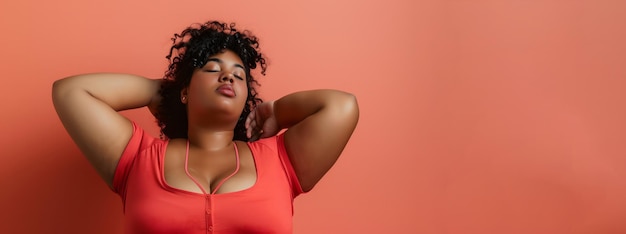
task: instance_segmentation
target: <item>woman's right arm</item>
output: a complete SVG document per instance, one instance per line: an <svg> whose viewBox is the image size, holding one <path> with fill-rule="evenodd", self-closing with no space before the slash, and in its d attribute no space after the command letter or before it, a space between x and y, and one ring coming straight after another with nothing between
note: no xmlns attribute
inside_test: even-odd
<svg viewBox="0 0 626 234"><path fill-rule="evenodd" d="M73 76L58 80L54 82L52 92L53 103L56 111L62 123L70 136L84 155L104 180L111 187L115 170L122 153L130 139L133 131L131 121L117 112L120 111L154 105L159 100L158 93L161 81L128 74L96 73Z"/></svg>

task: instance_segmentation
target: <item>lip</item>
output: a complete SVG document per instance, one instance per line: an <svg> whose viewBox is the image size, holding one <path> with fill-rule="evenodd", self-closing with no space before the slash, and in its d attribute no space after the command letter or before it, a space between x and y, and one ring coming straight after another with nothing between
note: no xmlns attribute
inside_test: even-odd
<svg viewBox="0 0 626 234"><path fill-rule="evenodd" d="M224 84L220 86L216 89L216 93L217 92L225 96L230 97L234 97L237 95L232 87L233 86L228 84Z"/></svg>

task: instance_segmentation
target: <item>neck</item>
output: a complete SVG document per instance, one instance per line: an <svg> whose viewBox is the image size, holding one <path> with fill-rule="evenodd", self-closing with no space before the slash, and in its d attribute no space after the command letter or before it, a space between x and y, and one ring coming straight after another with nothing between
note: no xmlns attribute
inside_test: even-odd
<svg viewBox="0 0 626 234"><path fill-rule="evenodd" d="M231 114L225 114L219 111L213 110L205 110L210 113L204 113L188 114L188 137L190 145L207 151L212 151L219 150L232 145L234 134L234 130L238 120L238 115Z"/></svg>
<svg viewBox="0 0 626 234"><path fill-rule="evenodd" d="M230 128L230 130L204 126L192 125L190 122L188 129L188 138L190 145L208 151L214 151L223 149L226 147L230 147L233 141L234 133L233 128Z"/></svg>

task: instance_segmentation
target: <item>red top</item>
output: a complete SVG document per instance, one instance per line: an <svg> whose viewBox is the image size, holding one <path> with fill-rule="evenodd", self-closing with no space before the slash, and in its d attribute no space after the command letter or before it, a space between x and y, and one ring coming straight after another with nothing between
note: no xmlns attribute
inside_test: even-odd
<svg viewBox="0 0 626 234"><path fill-rule="evenodd" d="M219 194L205 194L182 190L169 186L164 179L164 155L168 142L151 136L133 122L133 134L120 159L114 175L113 190L123 199L125 218L125 232L130 233L292 233L293 199L300 194L302 190L284 147L283 134L247 143L252 153L256 167L257 177L256 183L251 187L241 191Z"/></svg>

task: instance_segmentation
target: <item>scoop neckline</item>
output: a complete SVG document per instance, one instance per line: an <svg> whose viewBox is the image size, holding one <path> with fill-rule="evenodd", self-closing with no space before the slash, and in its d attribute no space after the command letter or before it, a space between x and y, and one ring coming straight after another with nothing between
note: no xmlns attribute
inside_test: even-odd
<svg viewBox="0 0 626 234"><path fill-rule="evenodd" d="M258 187L260 173L259 172L259 168L257 162L257 158L255 154L252 150L250 146L250 142L244 142L250 151L253 159L253 163L255 168L256 179L253 185L248 188L242 190L225 193L217 193L213 194L209 193L205 193L190 191L174 187L169 184L165 178L165 173L164 169L165 165L165 157L170 141L171 140L166 140L163 147L163 152L160 157L161 163L160 167L159 165L160 172L158 173L163 186L165 189L173 192L177 192L196 196L207 197L215 197L220 196L235 195L248 192Z"/></svg>

